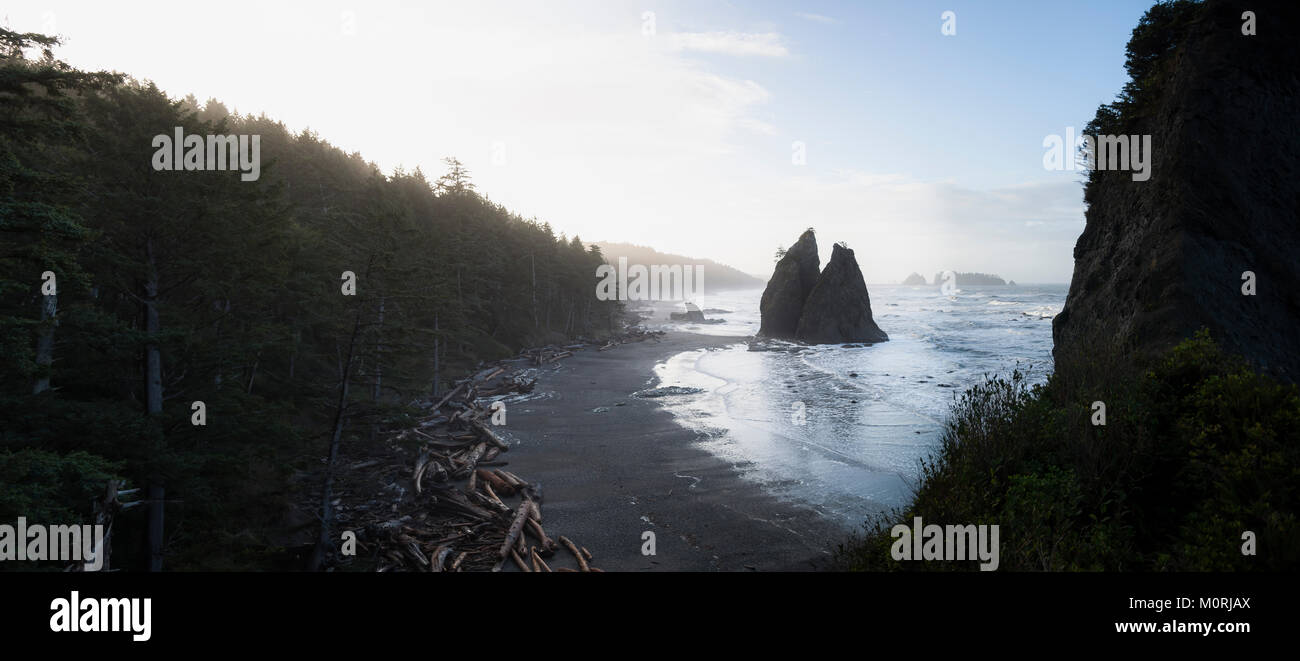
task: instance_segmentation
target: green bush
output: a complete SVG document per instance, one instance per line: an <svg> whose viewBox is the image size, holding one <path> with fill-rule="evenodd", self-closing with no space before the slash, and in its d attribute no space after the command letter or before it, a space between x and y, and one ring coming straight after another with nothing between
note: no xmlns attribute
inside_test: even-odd
<svg viewBox="0 0 1300 661"><path fill-rule="evenodd" d="M1052 376L1045 385L1029 387L1019 371L1008 378L995 377L965 392L955 405L938 454L923 465L922 478L912 505L868 524L866 533L840 546L838 557L841 568L867 570L923 570L975 568L975 563L897 563L889 555L891 523L920 516L929 524L1000 524L1002 570L1295 570L1300 559L1295 511L1300 474L1300 390L1254 372L1242 359L1222 353L1205 330L1179 345L1145 371L1112 372L1110 379L1088 378L1065 382ZM1094 400L1106 403L1106 426L1093 426L1090 418ZM1257 556L1241 554L1245 530L1256 533Z"/></svg>

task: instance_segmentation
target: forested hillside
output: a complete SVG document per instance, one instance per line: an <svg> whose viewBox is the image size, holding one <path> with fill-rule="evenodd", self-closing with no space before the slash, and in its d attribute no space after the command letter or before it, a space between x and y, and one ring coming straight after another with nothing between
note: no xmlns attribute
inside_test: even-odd
<svg viewBox="0 0 1300 661"><path fill-rule="evenodd" d="M174 100L150 83L73 69L52 57L53 38L0 30L0 337L4 376L0 399L0 522L23 517L55 523L89 523L91 503L112 476L166 504L164 526L150 504L124 511L115 527L113 567L220 568L277 566L287 535L285 512L309 485L291 478L320 470L333 442L369 442L377 425L398 423L412 398L437 392L479 361L571 335L599 336L615 327L619 307L594 298L595 271L602 254L487 201L475 191L468 172L454 159L435 182L418 170L386 176L356 153L345 153L309 131L294 134L267 117L231 115L219 101ZM154 135L171 135L178 126L188 135L260 135L261 173L257 181L242 181L239 171L157 171L152 165Z"/></svg>
<svg viewBox="0 0 1300 661"><path fill-rule="evenodd" d="M764 280L710 259L695 258L661 252L652 248L632 244L601 241L594 244L606 257L607 261L616 264L619 257L626 257L629 264L677 266L678 265L702 268L704 272L703 283L705 294L723 291L761 288L765 284Z"/></svg>

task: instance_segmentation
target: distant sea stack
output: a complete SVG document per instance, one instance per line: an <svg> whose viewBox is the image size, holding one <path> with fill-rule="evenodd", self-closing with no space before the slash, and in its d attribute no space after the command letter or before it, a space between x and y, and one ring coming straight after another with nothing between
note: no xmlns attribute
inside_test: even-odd
<svg viewBox="0 0 1300 661"><path fill-rule="evenodd" d="M676 321L687 321L691 322L702 323L707 321L702 311L693 303L687 302L685 305L686 312L670 312L670 319Z"/></svg>
<svg viewBox="0 0 1300 661"><path fill-rule="evenodd" d="M819 261L814 233L809 228L778 262L760 301L761 321L759 336L783 339L794 339L813 344L851 342L879 342L888 340L888 336L875 323L872 317L869 295L863 277L852 250L841 244L836 244L826 269L818 273Z"/></svg>
<svg viewBox="0 0 1300 661"><path fill-rule="evenodd" d="M1065 307L1054 319L1053 332L1059 372L1062 352L1080 356L1099 341L1131 346L1135 357L1152 357L1205 326L1224 349L1244 356L1262 370L1293 382L1300 380L1300 276L1300 138L1300 91L1294 67L1299 57L1293 29L1266 30L1261 22L1256 35L1243 35L1242 7L1232 2L1210 0L1205 3L1169 6L1135 29L1127 67L1132 77L1124 92L1127 99L1101 108L1087 132L1105 135L1151 135L1150 180L1136 181L1125 171L1092 171L1085 189L1086 226L1074 249L1075 267ZM1276 26L1300 26L1300 3L1273 1L1247 7Z"/></svg>
<svg viewBox="0 0 1300 661"><path fill-rule="evenodd" d="M817 281L820 267L818 251L813 229L807 229L778 262L761 298L760 305L761 320L759 334L768 337L789 339L794 337L801 317L804 303Z"/></svg>
<svg viewBox="0 0 1300 661"><path fill-rule="evenodd" d="M917 273L913 272L903 280L902 285L911 286L921 286L927 284L923 276Z"/></svg>
<svg viewBox="0 0 1300 661"><path fill-rule="evenodd" d="M952 272L955 277L954 286L1004 286L1008 283L998 276L993 274L962 272ZM940 272L935 274L934 285L941 285L944 283L944 274L950 272Z"/></svg>
<svg viewBox="0 0 1300 661"><path fill-rule="evenodd" d="M873 320L867 287L852 250L838 243L833 246L832 256L805 302L795 337L799 340L811 344L821 344L847 342L882 342L889 339Z"/></svg>

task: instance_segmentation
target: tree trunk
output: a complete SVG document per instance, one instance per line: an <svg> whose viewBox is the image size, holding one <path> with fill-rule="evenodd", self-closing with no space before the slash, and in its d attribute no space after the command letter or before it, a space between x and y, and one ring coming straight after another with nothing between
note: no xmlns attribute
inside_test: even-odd
<svg viewBox="0 0 1300 661"><path fill-rule="evenodd" d="M250 371L250 375L246 390L246 394L251 395L254 381L260 362L260 351L257 355Z"/></svg>
<svg viewBox="0 0 1300 661"><path fill-rule="evenodd" d="M300 331L295 331L293 349L289 358L289 365L288 378L291 383L295 377L296 360L298 349L301 343L301 335Z"/></svg>
<svg viewBox="0 0 1300 661"><path fill-rule="evenodd" d="M161 359L158 337L161 331L158 307L158 294L159 288L155 257L151 238L146 241L146 250L148 262L148 273L144 288L145 328L146 334L145 361L146 414L151 415L161 414L162 410L162 398Z"/></svg>
<svg viewBox="0 0 1300 661"><path fill-rule="evenodd" d="M52 294L43 296L41 311L41 324L38 336L35 362L39 369L39 373L33 388L33 394L39 394L50 389L50 370L53 360L54 338L57 309L57 295Z"/></svg>
<svg viewBox="0 0 1300 661"><path fill-rule="evenodd" d="M159 285L156 258L153 250L152 237L145 241L148 264L147 277L144 286L145 327L146 333L145 362L146 414L152 418L161 417L163 397L161 373L161 355L158 340L161 330L158 302ZM155 479L148 485L149 511L147 523L147 543L150 555L148 570L154 572L161 571L162 564L164 488Z"/></svg>
<svg viewBox="0 0 1300 661"><path fill-rule="evenodd" d="M149 572L161 572L163 564L163 553L164 507L165 490L163 486L152 484L147 489L148 505L149 509L147 531L147 540L149 551Z"/></svg>
<svg viewBox="0 0 1300 661"><path fill-rule="evenodd" d="M332 489L334 477L334 470L337 460L341 438L346 422L346 411L357 340L362 326L363 305L358 304L348 348L347 359L341 364L339 395L337 402L322 494L321 521L319 537L310 559L308 569L312 571L319 571L325 559L326 549L333 549L332 520L334 515L332 503Z"/></svg>
<svg viewBox="0 0 1300 661"><path fill-rule="evenodd" d="M375 353L374 364L374 379L371 396L372 402L378 404L381 394L383 371L382 365L384 348L382 342L382 338L385 309L385 299L381 294L377 312ZM371 423L369 430L369 439L373 443L379 434L378 421Z"/></svg>
<svg viewBox="0 0 1300 661"><path fill-rule="evenodd" d="M230 299L224 299L224 309L222 300L214 300L213 303L214 310L221 313L214 325L214 329L217 342L222 342L221 328L223 319L230 313ZM215 386L221 386L223 381L223 371L225 363L224 356L218 360L215 374L213 380ZM249 388L251 389L251 380Z"/></svg>
<svg viewBox="0 0 1300 661"><path fill-rule="evenodd" d="M383 374L382 363L382 356L384 349L382 342L382 337L385 312L385 298L381 295L379 302L377 317L376 333L375 368L374 366L375 378L372 394L372 401L377 402L380 398Z"/></svg>
<svg viewBox="0 0 1300 661"><path fill-rule="evenodd" d="M435 330L433 353L434 353L433 374L433 382L431 394L432 397L437 397L439 393L439 372L440 364L439 360L440 340L438 333L439 329L439 317L435 312L434 332Z"/></svg>

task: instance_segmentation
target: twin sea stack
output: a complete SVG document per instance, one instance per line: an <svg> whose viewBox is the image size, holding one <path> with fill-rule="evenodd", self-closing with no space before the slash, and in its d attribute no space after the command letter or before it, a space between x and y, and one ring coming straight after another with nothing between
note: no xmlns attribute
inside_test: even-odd
<svg viewBox="0 0 1300 661"><path fill-rule="evenodd" d="M809 228L778 262L760 301L761 324L759 334L763 337L797 340L812 344L823 344L847 342L880 342L888 340L888 335L877 326L872 317L868 290L852 250L840 244L834 246L832 256L825 269L819 272L819 258L814 232Z"/></svg>

